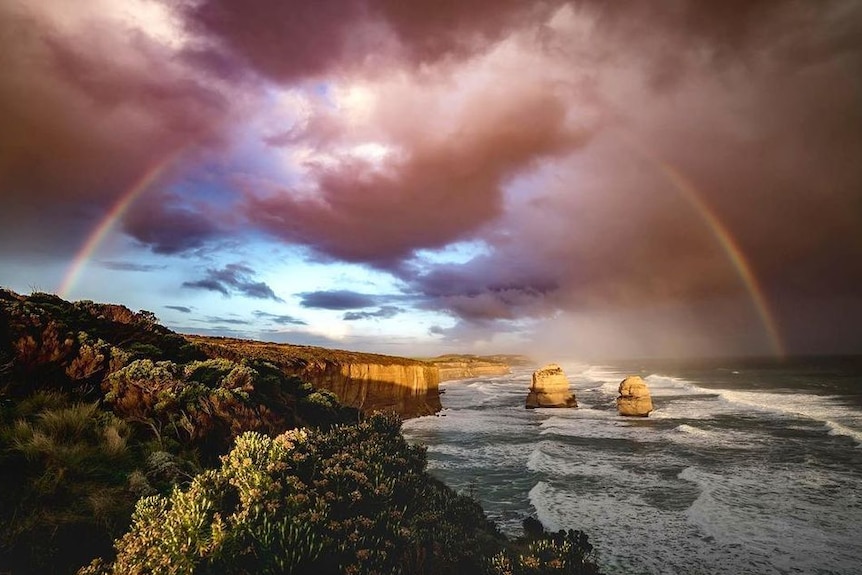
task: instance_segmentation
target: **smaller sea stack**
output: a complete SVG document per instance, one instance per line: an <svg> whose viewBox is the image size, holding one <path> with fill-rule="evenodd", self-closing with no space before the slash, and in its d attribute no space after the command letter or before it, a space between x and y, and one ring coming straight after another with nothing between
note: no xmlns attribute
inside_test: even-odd
<svg viewBox="0 0 862 575"><path fill-rule="evenodd" d="M570 384L561 367L556 364L549 364L533 373L531 386L526 401L526 408L570 408L577 407L576 398L569 388Z"/></svg>
<svg viewBox="0 0 862 575"><path fill-rule="evenodd" d="M628 376L619 384L619 395L617 399L617 405L620 416L647 417L653 409L650 393L646 382L639 376Z"/></svg>

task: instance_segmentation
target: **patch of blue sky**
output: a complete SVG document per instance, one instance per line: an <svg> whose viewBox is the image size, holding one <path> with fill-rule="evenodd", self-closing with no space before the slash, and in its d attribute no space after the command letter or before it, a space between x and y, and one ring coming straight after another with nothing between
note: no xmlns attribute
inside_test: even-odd
<svg viewBox="0 0 862 575"><path fill-rule="evenodd" d="M231 183L231 169L217 162L211 161L202 164L191 171L187 172L183 179L171 185L169 189L175 197L180 198L188 203L199 202L213 203L222 206L228 205L236 200L240 193Z"/></svg>
<svg viewBox="0 0 862 575"><path fill-rule="evenodd" d="M436 250L422 249L416 251L412 263L422 266L429 266L445 264L463 264L483 255L487 255L491 253L491 247L483 240L469 240L451 243L444 247Z"/></svg>

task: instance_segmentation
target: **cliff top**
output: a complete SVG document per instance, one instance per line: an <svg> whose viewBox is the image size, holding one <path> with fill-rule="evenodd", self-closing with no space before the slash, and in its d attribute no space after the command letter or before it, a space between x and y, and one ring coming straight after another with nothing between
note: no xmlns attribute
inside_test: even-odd
<svg viewBox="0 0 862 575"><path fill-rule="evenodd" d="M266 360L276 365L288 365L292 367L302 367L311 363L330 362L343 364L350 363L362 363L382 365L424 365L428 362L408 358L378 354L282 343L266 342L223 337L191 335L184 335L186 339L195 344L209 354L249 357Z"/></svg>
<svg viewBox="0 0 862 575"><path fill-rule="evenodd" d="M531 365L535 362L527 356L514 354L499 354L480 356L472 354L446 354L430 358L422 358L422 361L438 365L448 363L488 364L512 366L515 365Z"/></svg>

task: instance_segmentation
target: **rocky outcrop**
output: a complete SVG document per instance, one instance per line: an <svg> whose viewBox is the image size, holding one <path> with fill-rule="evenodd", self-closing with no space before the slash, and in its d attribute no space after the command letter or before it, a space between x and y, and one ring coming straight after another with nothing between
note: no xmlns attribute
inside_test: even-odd
<svg viewBox="0 0 862 575"><path fill-rule="evenodd" d="M334 392L343 404L368 412L391 410L406 418L432 414L442 409L439 394L439 371L437 367L426 362L398 357L314 347L199 336L186 336L211 357L224 357L228 359L251 357L264 359L280 368L284 373L297 376L318 389L325 389Z"/></svg>
<svg viewBox="0 0 862 575"><path fill-rule="evenodd" d="M526 401L526 408L560 408L577 407L576 398L570 390L570 384L561 367L556 364L549 364L533 373L531 386Z"/></svg>
<svg viewBox="0 0 862 575"><path fill-rule="evenodd" d="M628 376L619 384L619 395L617 399L617 406L620 415L624 416L647 417L653 409L651 398L647 384L640 376Z"/></svg>

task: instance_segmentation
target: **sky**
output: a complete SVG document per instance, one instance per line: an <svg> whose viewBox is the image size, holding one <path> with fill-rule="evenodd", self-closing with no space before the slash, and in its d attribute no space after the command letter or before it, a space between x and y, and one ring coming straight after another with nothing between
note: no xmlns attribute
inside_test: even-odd
<svg viewBox="0 0 862 575"><path fill-rule="evenodd" d="M417 356L441 353L523 352L541 359L862 353L862 2L850 0L658 0L654 2L464 0L175 0L0 0L0 285L22 293L41 291L149 310L177 331Z"/></svg>

